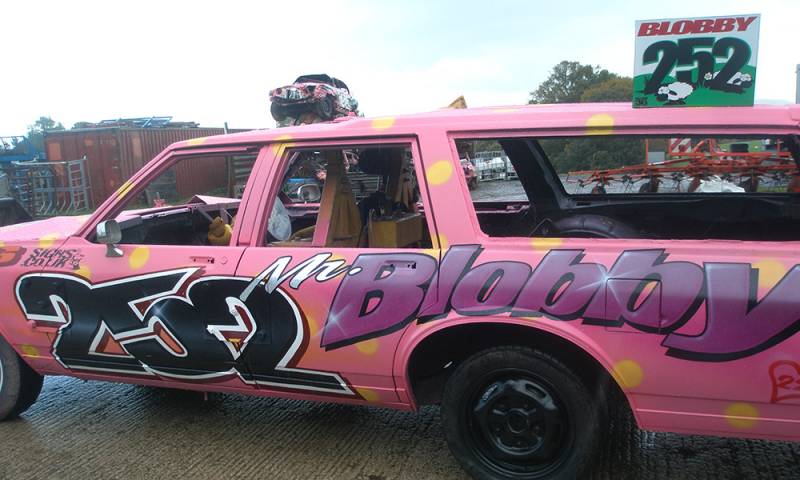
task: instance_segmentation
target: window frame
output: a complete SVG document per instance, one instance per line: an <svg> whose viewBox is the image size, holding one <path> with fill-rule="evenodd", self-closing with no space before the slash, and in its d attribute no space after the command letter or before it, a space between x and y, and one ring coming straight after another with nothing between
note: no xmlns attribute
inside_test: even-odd
<svg viewBox="0 0 800 480"><path fill-rule="evenodd" d="M254 223L249 242L250 246L262 248L293 248L344 249L348 250L359 249L379 250L383 248L369 247L329 247L311 244L288 247L268 244L266 240L268 211L270 212L279 193L293 153L302 150L328 150L332 149L341 150L371 146L398 147L407 148L411 150L415 173L420 192L420 200L423 204L424 215L430 237L431 245L435 245L435 240L437 233L432 204L424 173L423 162L417 138L410 136L399 136L395 137L336 139L322 139L294 140L283 143L278 142L269 145L270 157L264 161L268 166L267 176L260 200L255 205L254 210L264 213L257 216L260 220ZM415 250L404 247L398 247L398 250Z"/></svg>
<svg viewBox="0 0 800 480"><path fill-rule="evenodd" d="M128 180L123 185L120 189L107 199L84 226L82 230L76 234L92 244L96 244L96 228L98 224L104 221L115 219L128 205L132 201L149 187L151 183L180 162L193 157L209 157L228 156L248 154L256 156L252 171L245 186L238 210L241 213L245 213L256 195L254 191L258 176L267 158L268 149L261 144L246 144L215 147L193 148L165 151L143 167ZM247 246L238 240L250 237L250 225L241 219L234 224L230 246ZM148 245L156 248L162 245Z"/></svg>
<svg viewBox="0 0 800 480"><path fill-rule="evenodd" d="M610 131L599 133L583 128L541 128L474 130L453 130L447 132L447 139L453 160L460 165L460 157L456 142L464 140L493 140L505 138L525 139L530 138L563 138L568 137L577 138L635 136L646 137L685 137L719 136L724 135L732 137L765 136L763 137L795 135L800 139L800 132L796 127L755 125L747 126L708 125L693 127L655 127L637 126L615 127ZM489 235L482 230L465 178L461 175L460 186L469 200L466 209L471 213L470 222L475 236L481 243L494 242L528 240L551 237L497 237ZM607 243L630 242L641 242L642 239L626 238L594 238L585 240ZM588 194L568 194L559 180L559 195L566 199L577 200ZM662 239L654 241L685 242L714 241L708 239ZM557 175L552 162L548 159L546 167ZM736 193L716 193L712 195L740 195ZM613 194L610 199L617 198L621 194ZM800 166L800 158L794 159Z"/></svg>

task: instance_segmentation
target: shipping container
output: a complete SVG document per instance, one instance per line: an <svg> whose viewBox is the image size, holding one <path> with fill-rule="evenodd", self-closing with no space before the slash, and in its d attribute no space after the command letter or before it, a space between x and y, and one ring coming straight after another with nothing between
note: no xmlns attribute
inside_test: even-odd
<svg viewBox="0 0 800 480"><path fill-rule="evenodd" d="M59 161L72 160L86 157L92 203L95 208L99 205L137 171L170 144L187 139L223 134L223 128L149 128L111 127L48 132L44 142L48 161ZM226 174L226 162L209 160L202 162L201 168L190 171L179 168L176 173L176 187L181 195L194 193L207 180L214 179ZM244 130L229 130L231 133Z"/></svg>

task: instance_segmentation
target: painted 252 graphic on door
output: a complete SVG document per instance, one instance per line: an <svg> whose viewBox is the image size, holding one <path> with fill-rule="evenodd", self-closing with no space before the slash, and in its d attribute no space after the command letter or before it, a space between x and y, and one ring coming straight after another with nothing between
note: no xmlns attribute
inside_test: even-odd
<svg viewBox="0 0 800 480"><path fill-rule="evenodd" d="M21 277L17 285L17 298L27 318L38 326L59 328L53 347L53 355L66 369L109 372L196 381L209 381L238 377L247 383L286 389L352 395L352 390L338 374L295 368L294 364L302 354L308 336L300 312L293 300L280 289L268 290L258 287L260 279L202 276L202 269L187 268L93 284L79 277L54 273L32 274Z"/></svg>

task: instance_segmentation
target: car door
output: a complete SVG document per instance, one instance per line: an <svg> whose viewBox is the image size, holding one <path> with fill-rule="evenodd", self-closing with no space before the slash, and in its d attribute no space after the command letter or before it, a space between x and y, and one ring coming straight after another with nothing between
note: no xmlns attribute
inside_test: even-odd
<svg viewBox="0 0 800 480"><path fill-rule="evenodd" d="M507 155L521 178L478 183L469 212L441 218L437 225L452 243L463 243L481 233L489 237L479 261L517 256L523 247L539 275L532 275L530 292L520 294L514 308L524 313L548 316L541 324L557 329L563 336L595 344L630 400L641 426L661 430L795 438L800 414L800 368L795 353L800 345L796 288L800 284L798 218L794 211L797 193L792 191L800 149L796 139L780 129L765 133L743 128L718 130L691 128L650 130L620 127L597 136L550 130L526 134L503 132L487 145L502 146L502 152L479 152L490 158ZM528 199L532 209L527 216L509 215L518 198ZM432 187L433 202L444 202L453 192ZM472 132L455 136L455 141L476 146ZM544 305L530 300L536 292L551 292ZM463 222L464 215L477 219L477 223Z"/></svg>
<svg viewBox="0 0 800 480"><path fill-rule="evenodd" d="M124 375L169 381L213 381L249 389L240 381L247 372L238 357L255 328L253 311L264 307L243 295L249 281L233 276L244 249L237 239L247 229L243 222L236 222L251 201L252 177L240 199L236 197L248 175L232 176L234 162L254 168L258 149L216 149L179 151L161 161L157 168L146 169L119 191L115 209L104 208L91 220L92 226L112 218L122 226L122 242L114 247L97 243L93 227L85 237L73 236L58 248L72 259L63 270L47 270L20 281L20 299L25 304L51 303L51 313L39 319L41 328L54 328L53 354L64 367L77 373Z"/></svg>
<svg viewBox="0 0 800 480"><path fill-rule="evenodd" d="M261 211L284 210L291 227L291 234L270 229L281 222L261 222L262 229L253 228L252 248L246 249L236 275L259 279L259 295L269 298L277 314L271 316L269 328L256 333L254 339L260 347L247 350L246 359L254 380L262 389L311 393L324 397L399 404L392 372L394 354L404 326L417 316L426 288L416 289L415 297L393 298L392 287L409 283L426 287L435 271L439 249L433 249L431 233L435 231L419 160L419 153L414 139L346 141L293 142L290 148L275 148L271 184L262 202ZM385 197L391 197L391 206L380 206Z"/></svg>

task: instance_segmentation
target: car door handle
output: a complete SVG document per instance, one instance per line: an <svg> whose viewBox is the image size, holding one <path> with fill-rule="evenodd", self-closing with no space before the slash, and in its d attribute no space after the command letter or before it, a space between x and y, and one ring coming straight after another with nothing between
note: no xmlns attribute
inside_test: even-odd
<svg viewBox="0 0 800 480"><path fill-rule="evenodd" d="M214 257L204 256L191 256L190 259L193 263L213 264L215 263L215 259Z"/></svg>
<svg viewBox="0 0 800 480"><path fill-rule="evenodd" d="M384 263L384 268L392 271L397 270L415 270L417 266L417 263L413 261L388 261Z"/></svg>

